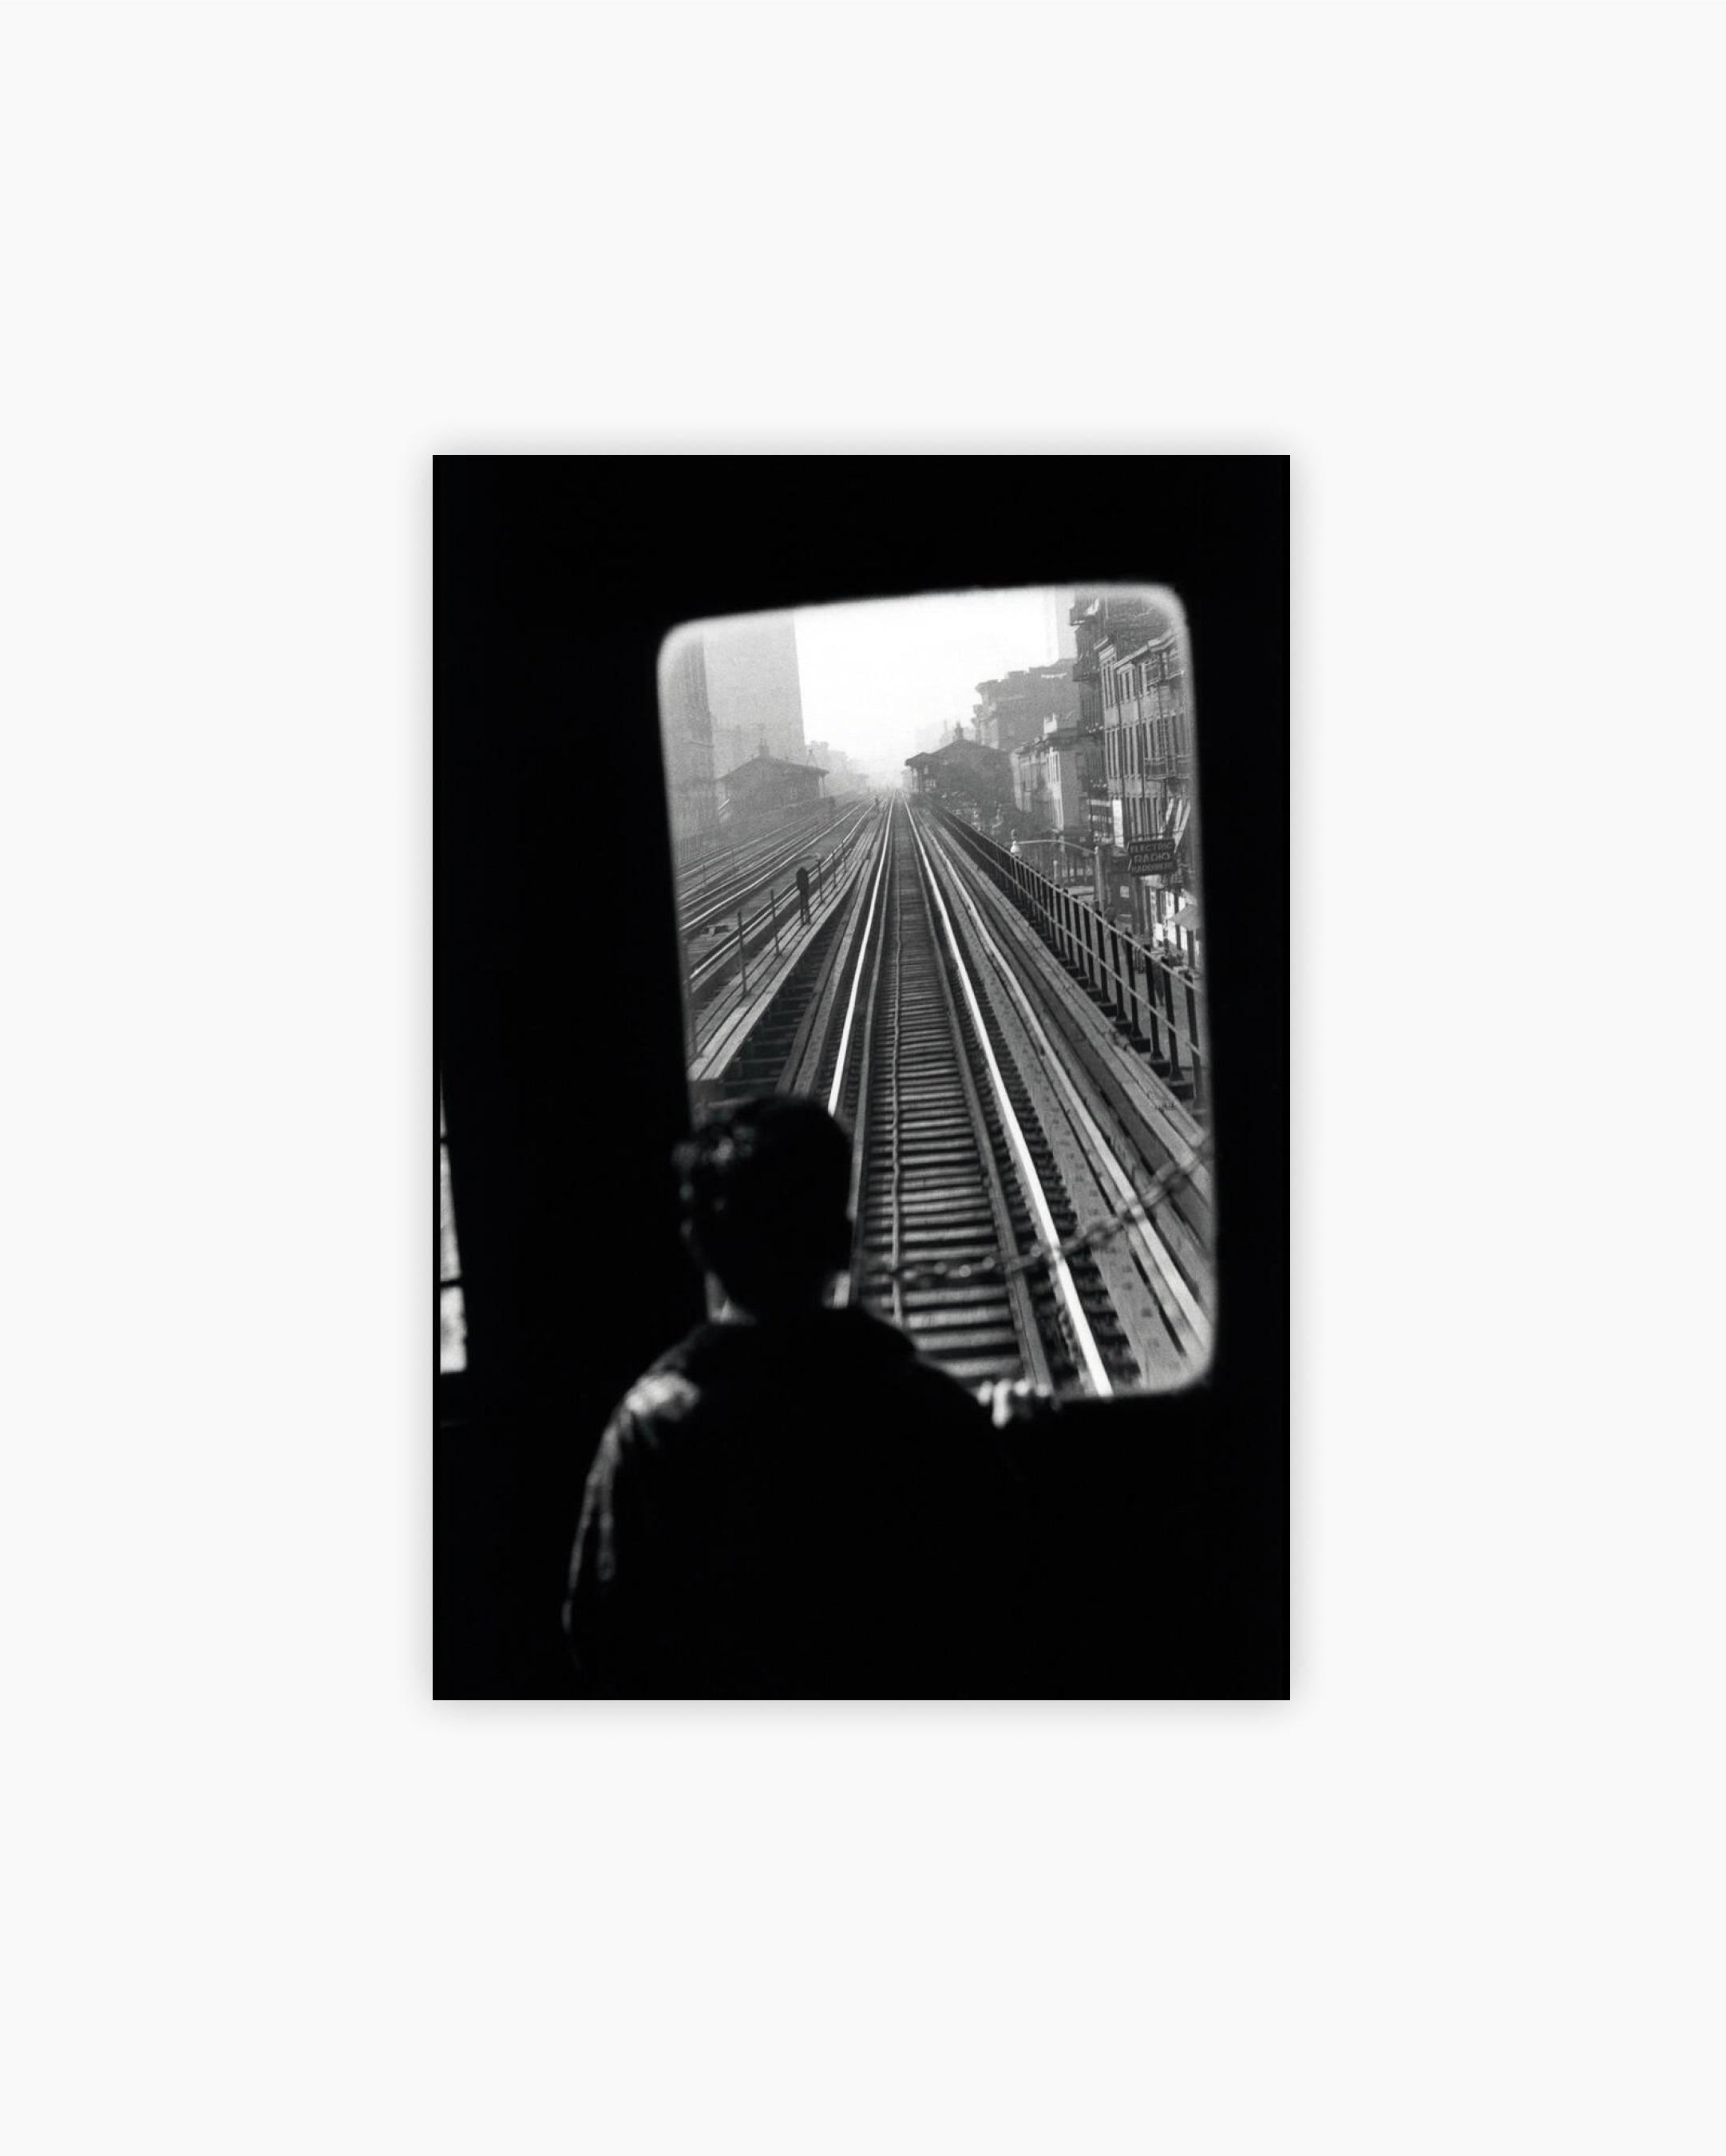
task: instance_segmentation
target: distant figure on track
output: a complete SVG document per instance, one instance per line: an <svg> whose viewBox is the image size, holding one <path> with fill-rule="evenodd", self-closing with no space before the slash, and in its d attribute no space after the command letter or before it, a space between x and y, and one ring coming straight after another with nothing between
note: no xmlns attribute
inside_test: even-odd
<svg viewBox="0 0 1726 2156"><path fill-rule="evenodd" d="M806 865L799 865L796 871L796 878L801 925L807 927L809 923L809 875Z"/></svg>
<svg viewBox="0 0 1726 2156"><path fill-rule="evenodd" d="M567 1638L588 1691L608 1697L891 1697L1015 1696L1022 1688L1019 1506L998 1431L970 1393L918 1355L902 1332L860 1310L824 1307L824 1291L850 1260L850 1139L818 1102L777 1096L723 1109L676 1152L686 1245L727 1296L725 1312L662 1356L629 1391L605 1430L586 1488L563 1614Z"/></svg>

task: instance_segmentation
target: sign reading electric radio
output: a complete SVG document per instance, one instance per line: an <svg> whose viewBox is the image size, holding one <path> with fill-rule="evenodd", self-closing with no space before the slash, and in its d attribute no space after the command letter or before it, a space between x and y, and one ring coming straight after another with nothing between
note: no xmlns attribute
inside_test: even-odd
<svg viewBox="0 0 1726 2156"><path fill-rule="evenodd" d="M1135 875L1174 873L1179 844L1174 837L1130 837L1127 845L1128 867L1130 874Z"/></svg>

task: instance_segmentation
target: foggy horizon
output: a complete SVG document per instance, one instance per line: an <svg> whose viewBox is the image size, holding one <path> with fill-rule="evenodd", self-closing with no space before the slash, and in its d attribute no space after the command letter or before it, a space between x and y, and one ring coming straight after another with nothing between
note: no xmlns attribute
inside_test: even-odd
<svg viewBox="0 0 1726 2156"><path fill-rule="evenodd" d="M730 631L741 641L768 621L789 622L793 630L804 741L842 752L854 765L890 783L902 781L907 758L950 737L956 721L973 731L979 684L1018 670L1060 662L1062 633L1074 596L1071 587L1035 587L1007 591L966 592L822 606L690 624L710 655L723 651Z"/></svg>
<svg viewBox="0 0 1726 2156"><path fill-rule="evenodd" d="M979 684L1015 670L1054 663L1061 655L1054 601L1059 600L1063 620L1072 593L1057 586L1010 591L962 593L796 609L794 613L805 739L826 742L865 768L898 780L907 757L929 747L932 730L948 738L956 721L972 729Z"/></svg>

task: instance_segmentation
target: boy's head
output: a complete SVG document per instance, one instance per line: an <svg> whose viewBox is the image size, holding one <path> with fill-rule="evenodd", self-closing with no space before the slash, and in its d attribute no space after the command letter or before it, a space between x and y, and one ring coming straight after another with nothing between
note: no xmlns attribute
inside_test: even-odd
<svg viewBox="0 0 1726 2156"><path fill-rule="evenodd" d="M717 1110L675 1153L686 1235L700 1261L716 1275L732 1301L755 1315L817 1306L830 1280L850 1263L850 1141L819 1101L794 1096L771 1096Z"/></svg>

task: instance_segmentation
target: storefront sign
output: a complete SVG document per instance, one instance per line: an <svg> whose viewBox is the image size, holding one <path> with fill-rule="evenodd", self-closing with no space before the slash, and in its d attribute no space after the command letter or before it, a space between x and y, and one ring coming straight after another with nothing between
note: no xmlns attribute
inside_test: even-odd
<svg viewBox="0 0 1726 2156"><path fill-rule="evenodd" d="M1175 867L1177 844L1174 838L1135 837L1128 839L1127 846L1129 872L1135 875L1171 874Z"/></svg>

